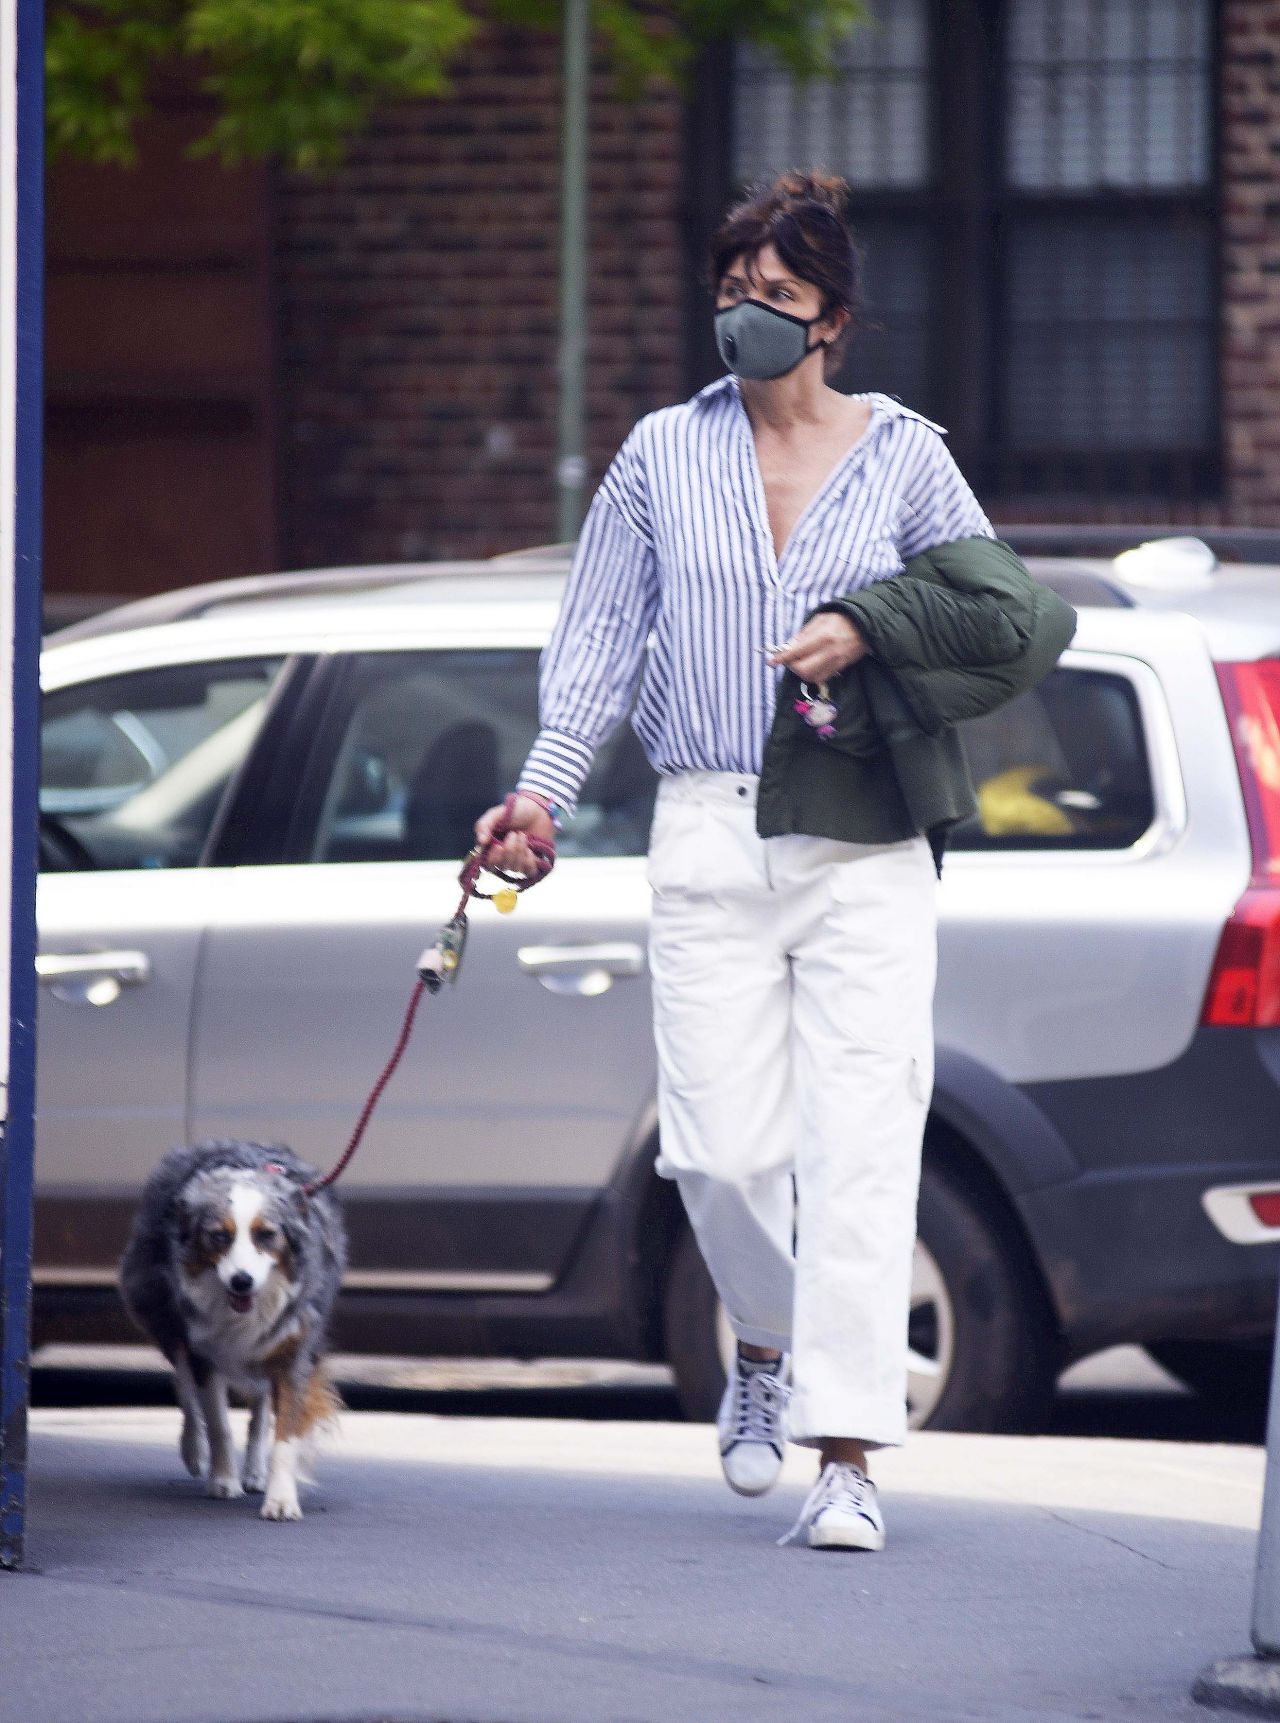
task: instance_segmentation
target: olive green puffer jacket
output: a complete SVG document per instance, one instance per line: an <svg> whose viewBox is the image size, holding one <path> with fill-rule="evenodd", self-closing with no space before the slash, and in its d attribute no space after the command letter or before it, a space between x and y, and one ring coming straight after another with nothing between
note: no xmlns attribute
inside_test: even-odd
<svg viewBox="0 0 1280 1723"><path fill-rule="evenodd" d="M882 843L928 833L939 868L947 830L977 808L974 792L955 725L993 710L1047 676L1075 632L1076 614L1060 597L1034 580L1011 547L1001 540L979 535L934 546L910 559L901 574L815 607L848 616L866 640L870 655L832 679L829 692L838 709L831 738L820 738L794 709L801 685L791 670L784 673L760 774L756 822L761 837L800 832L855 842Z"/></svg>

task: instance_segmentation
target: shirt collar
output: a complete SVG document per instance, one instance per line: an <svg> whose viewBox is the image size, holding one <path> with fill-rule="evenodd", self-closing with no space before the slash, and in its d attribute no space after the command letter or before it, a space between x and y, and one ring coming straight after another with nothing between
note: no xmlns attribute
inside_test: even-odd
<svg viewBox="0 0 1280 1723"><path fill-rule="evenodd" d="M942 435L947 435L946 428L892 396L878 391L869 391L866 395L873 407L885 416L918 420ZM727 372L695 393L690 404L707 404L723 396L733 395L741 402L740 380L733 372Z"/></svg>

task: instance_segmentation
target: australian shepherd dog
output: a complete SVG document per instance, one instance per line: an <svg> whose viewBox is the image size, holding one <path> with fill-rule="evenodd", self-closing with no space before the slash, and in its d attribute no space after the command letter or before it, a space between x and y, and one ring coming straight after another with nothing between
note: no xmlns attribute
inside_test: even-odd
<svg viewBox="0 0 1280 1723"><path fill-rule="evenodd" d="M340 1403L322 1368L326 1329L345 1265L346 1245L340 1210L327 1190L308 1197L304 1188L317 1173L284 1147L220 1140L172 1150L157 1166L144 1188L120 1268L120 1287L128 1313L171 1363L182 1417L181 1456L191 1475L207 1478L207 1493L220 1499L264 1491L261 1516L270 1520L299 1520L299 1454L317 1428L335 1417ZM228 1409L229 1389L250 1405L248 1440L242 1468L237 1469Z"/></svg>

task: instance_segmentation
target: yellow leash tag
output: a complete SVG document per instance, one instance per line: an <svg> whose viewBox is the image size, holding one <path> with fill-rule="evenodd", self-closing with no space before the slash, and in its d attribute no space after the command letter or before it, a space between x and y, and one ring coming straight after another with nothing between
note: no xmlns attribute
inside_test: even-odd
<svg viewBox="0 0 1280 1723"><path fill-rule="evenodd" d="M515 887L508 885L498 888L492 895L492 902L498 911L505 914L515 910L519 894Z"/></svg>

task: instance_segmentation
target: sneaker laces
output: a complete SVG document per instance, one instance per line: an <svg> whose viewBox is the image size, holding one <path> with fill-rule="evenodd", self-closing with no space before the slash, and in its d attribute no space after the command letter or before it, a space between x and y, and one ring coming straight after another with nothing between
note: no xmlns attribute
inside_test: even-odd
<svg viewBox="0 0 1280 1723"><path fill-rule="evenodd" d="M801 1507L797 1520L789 1532L777 1540L778 1547L784 1547L796 1541L809 1523L828 1507L834 1506L844 1511L866 1515L872 1485L870 1479L854 1463L831 1461L824 1467Z"/></svg>
<svg viewBox="0 0 1280 1723"><path fill-rule="evenodd" d="M749 1441L772 1443L778 1441L780 1421L790 1396L790 1389L773 1369L765 1367L744 1370L740 1359L737 1372L732 1442ZM775 1371L780 1373L785 1366L780 1359Z"/></svg>

